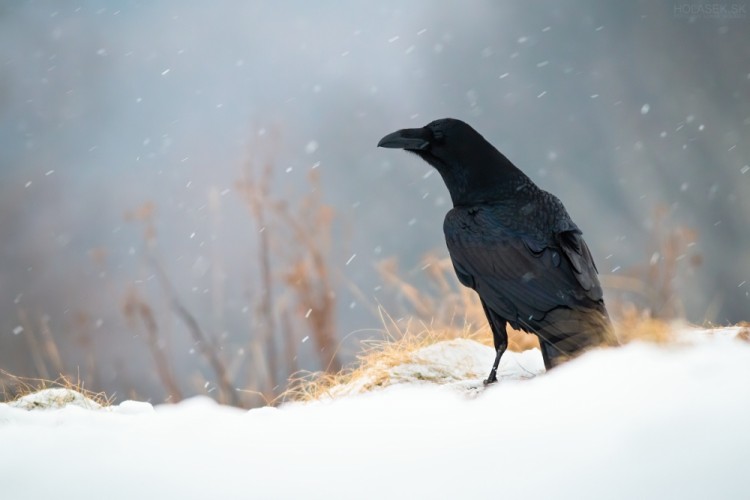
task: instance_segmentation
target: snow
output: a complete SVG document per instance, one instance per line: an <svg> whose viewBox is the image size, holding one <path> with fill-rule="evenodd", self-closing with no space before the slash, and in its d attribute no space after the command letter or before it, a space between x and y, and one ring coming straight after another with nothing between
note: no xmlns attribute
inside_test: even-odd
<svg viewBox="0 0 750 500"><path fill-rule="evenodd" d="M407 362L389 369L391 380L396 383L426 381L442 384L448 384L452 382L476 381L487 375L495 357L494 350L474 341L463 339L455 339L434 344L415 351ZM540 352L535 349L521 353L509 352L504 355L498 368L498 376L505 380L529 379L545 371Z"/></svg>
<svg viewBox="0 0 750 500"><path fill-rule="evenodd" d="M73 390L62 388L48 388L24 396L8 404L8 406L25 410L46 409L56 409L74 406L86 409L101 409L101 405L94 401Z"/></svg>
<svg viewBox="0 0 750 500"><path fill-rule="evenodd" d="M390 367L384 362L374 365L359 377L349 383L332 388L327 395L334 397L348 396L366 392L374 386L383 387L399 384L419 384L426 383L435 384L473 396L484 389L482 381L488 374L495 357L494 349L474 341L466 339L455 339L426 346L404 356L402 362ZM509 351L504 354L498 367L498 378L506 381L528 379L545 372L541 353L536 349L519 353Z"/></svg>
<svg viewBox="0 0 750 500"><path fill-rule="evenodd" d="M750 388L750 344L737 339L741 329L697 332L694 338L666 346L641 343L590 352L541 376L527 378L541 371L538 351L509 355L502 365L502 381L485 389L480 386L493 350L470 341L453 341L423 348L391 370L397 381L382 389L312 402L246 411L219 405L202 396L174 405L152 405L130 401L93 411L72 403L57 409L27 411L18 404L0 404L0 499L164 498L608 498L750 498L750 485L745 476L750 458ZM474 384L474 394L460 390L462 384Z"/></svg>

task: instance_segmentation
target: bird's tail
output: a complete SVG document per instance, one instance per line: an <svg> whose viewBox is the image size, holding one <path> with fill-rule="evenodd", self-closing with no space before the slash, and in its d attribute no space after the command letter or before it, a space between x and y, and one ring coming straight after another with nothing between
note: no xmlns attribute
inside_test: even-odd
<svg viewBox="0 0 750 500"><path fill-rule="evenodd" d="M549 312L545 317L544 325L535 330L539 339L546 368L549 369L572 357L576 356L589 349L599 346L613 346L619 344L615 335L614 328L606 311L603 307L599 309L576 309L560 308Z"/></svg>

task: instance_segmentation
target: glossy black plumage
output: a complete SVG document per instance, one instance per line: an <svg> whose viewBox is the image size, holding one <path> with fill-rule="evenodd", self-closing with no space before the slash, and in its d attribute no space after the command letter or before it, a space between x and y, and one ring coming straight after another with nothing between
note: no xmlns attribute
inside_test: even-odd
<svg viewBox="0 0 750 500"><path fill-rule="evenodd" d="M477 291L491 327L497 355L487 383L495 382L497 365L507 346L506 325L538 335L547 369L589 347L601 344L617 344L605 307L594 261L579 229L571 219L561 202L553 195L539 188L503 155L466 123L452 118L433 121L424 128L400 130L384 137L378 146L405 149L418 155L438 170L450 192L454 207L446 216L444 223L446 242L457 275L462 284Z"/></svg>

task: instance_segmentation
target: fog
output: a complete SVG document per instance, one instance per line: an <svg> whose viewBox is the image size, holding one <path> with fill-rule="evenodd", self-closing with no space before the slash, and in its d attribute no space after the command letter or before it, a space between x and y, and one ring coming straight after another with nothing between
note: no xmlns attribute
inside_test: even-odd
<svg viewBox="0 0 750 500"><path fill-rule="evenodd" d="M16 375L41 376L34 348L47 327L70 374L96 379L95 389L164 399L142 331L127 322L122 310L125 296L134 290L155 309L176 373L187 376L197 369L212 377L180 321L170 312L145 253L144 224L125 215L153 202L157 253L178 297L204 328L234 350L252 335L254 305L260 297L256 226L236 186L250 165L274 162L274 195L292 200L310 191L308 176L312 169L320 175L320 197L336 213L330 264L336 271L336 339L345 339L340 356L350 362L365 331L381 327L372 306L397 300L375 271L377 261L396 256L407 276L419 281L424 254L446 255L441 227L450 203L441 179L416 157L374 147L385 133L449 116L467 120L542 187L558 195L583 231L605 281L660 257L655 237L680 227L690 230L676 261L675 286L684 316L692 322L730 323L748 319L750 266L750 23L744 2L733 11L707 12L688 2L638 2L606 5L600 2L447 2L373 2L92 2L54 1L5 2L0 12L0 368ZM322 368L306 342L297 369Z"/></svg>

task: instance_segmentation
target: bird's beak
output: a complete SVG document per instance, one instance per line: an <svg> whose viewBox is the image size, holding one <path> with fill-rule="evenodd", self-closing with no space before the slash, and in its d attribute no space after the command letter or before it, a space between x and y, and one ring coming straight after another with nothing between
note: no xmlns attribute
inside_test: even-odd
<svg viewBox="0 0 750 500"><path fill-rule="evenodd" d="M429 129L425 128L418 128L414 129L403 129L387 135L378 142L378 147L403 149L410 150L423 150L429 147L432 135Z"/></svg>

